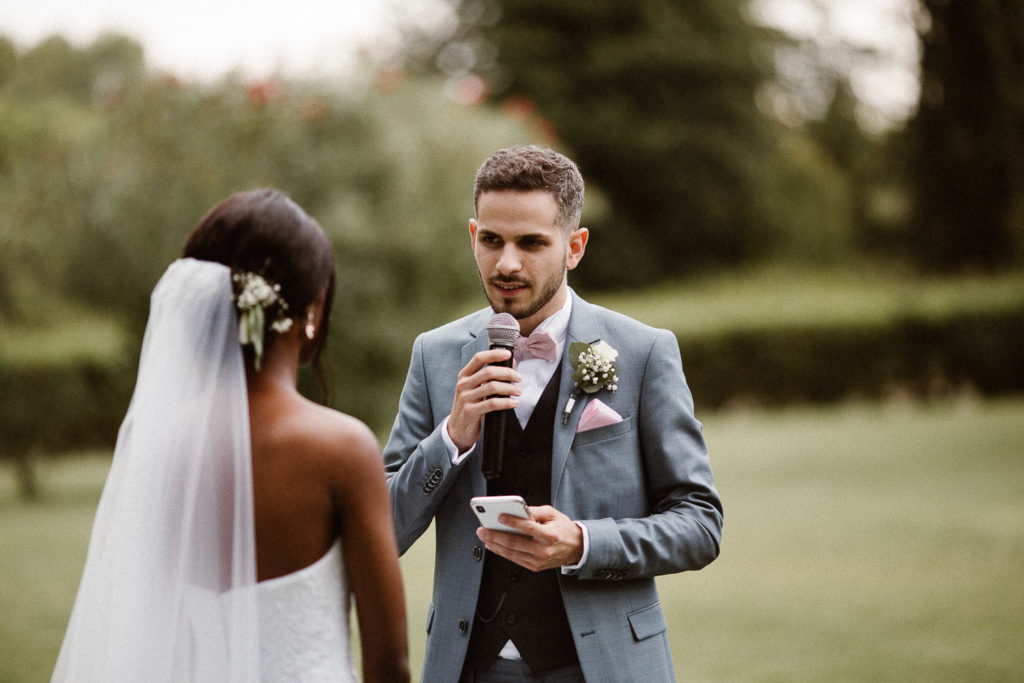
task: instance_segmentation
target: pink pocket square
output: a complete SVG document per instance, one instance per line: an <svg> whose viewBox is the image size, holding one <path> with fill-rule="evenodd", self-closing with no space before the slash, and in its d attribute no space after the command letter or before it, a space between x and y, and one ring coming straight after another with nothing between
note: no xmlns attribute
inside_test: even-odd
<svg viewBox="0 0 1024 683"><path fill-rule="evenodd" d="M622 417L614 410L610 408L601 401L595 398L589 401L583 411L577 427L577 433L617 423L622 421Z"/></svg>

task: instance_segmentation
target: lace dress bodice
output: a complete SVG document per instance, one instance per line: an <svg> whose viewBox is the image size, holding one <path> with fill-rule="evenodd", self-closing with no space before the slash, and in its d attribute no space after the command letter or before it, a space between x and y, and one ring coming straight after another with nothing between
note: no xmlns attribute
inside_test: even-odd
<svg viewBox="0 0 1024 683"><path fill-rule="evenodd" d="M287 575L259 582L257 588L260 623L261 679L267 682L289 681L316 682L357 682L350 658L348 608L348 589L340 538L324 556L311 565Z"/></svg>

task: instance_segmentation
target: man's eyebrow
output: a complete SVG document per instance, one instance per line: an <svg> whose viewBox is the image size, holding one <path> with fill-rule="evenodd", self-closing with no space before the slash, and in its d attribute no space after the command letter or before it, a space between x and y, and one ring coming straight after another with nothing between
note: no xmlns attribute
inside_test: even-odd
<svg viewBox="0 0 1024 683"><path fill-rule="evenodd" d="M525 233L507 237L499 232L480 226L477 232L478 236L494 236L503 239L508 239L516 241L527 240L540 240L547 241L551 239L549 235L541 232L537 233Z"/></svg>

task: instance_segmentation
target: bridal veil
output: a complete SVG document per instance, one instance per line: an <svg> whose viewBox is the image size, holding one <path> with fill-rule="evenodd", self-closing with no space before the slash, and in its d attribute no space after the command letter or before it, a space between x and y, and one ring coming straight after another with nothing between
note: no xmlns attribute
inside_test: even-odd
<svg viewBox="0 0 1024 683"><path fill-rule="evenodd" d="M57 681L252 681L260 679L251 456L245 369L239 343L229 267L209 262L183 258L169 267L153 291L135 391L118 436L112 464L97 511L82 580L52 680Z"/></svg>

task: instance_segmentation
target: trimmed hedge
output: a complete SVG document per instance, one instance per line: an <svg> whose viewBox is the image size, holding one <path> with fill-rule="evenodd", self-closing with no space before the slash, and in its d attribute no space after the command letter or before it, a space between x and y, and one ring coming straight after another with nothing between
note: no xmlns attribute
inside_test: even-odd
<svg viewBox="0 0 1024 683"><path fill-rule="evenodd" d="M19 457L31 451L53 451L95 447L112 447L116 440L117 431L127 409L135 379L134 369L123 362L108 363L92 360L84 360L53 366L35 366L13 367L0 364L0 457Z"/></svg>
<svg viewBox="0 0 1024 683"><path fill-rule="evenodd" d="M733 332L707 337L679 336L684 368L698 407L713 409L736 404L779 405L803 402L825 403L851 398L885 398L895 394L932 397L970 390L986 396L1024 392L1024 307L1007 311L959 312L943 319L921 316L901 317L886 325L857 327L845 325Z"/></svg>
<svg viewBox="0 0 1024 683"><path fill-rule="evenodd" d="M684 368L699 411L749 404L773 406L805 402L824 403L853 398L883 398L897 394L932 397L968 390L987 396L1024 392L1024 306L1005 311L959 312L942 319L908 316L885 325L796 327L773 330L736 331L710 336L679 336ZM135 368L124 360L107 364L91 359L50 367L11 367L0 364L0 457L18 457L30 452L113 446L134 386ZM386 424L370 425L383 434L392 419L388 415ZM394 397L380 396L379 402L393 401Z"/></svg>

